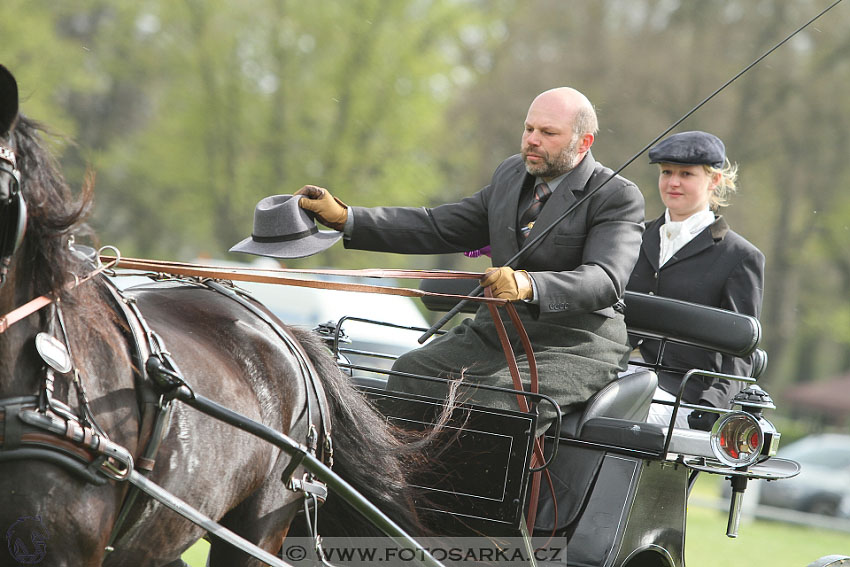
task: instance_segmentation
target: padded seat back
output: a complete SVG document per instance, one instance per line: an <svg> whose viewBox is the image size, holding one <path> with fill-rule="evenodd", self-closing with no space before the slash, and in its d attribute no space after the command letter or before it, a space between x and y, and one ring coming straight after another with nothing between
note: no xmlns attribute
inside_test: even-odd
<svg viewBox="0 0 850 567"><path fill-rule="evenodd" d="M645 421L658 383L657 376L652 370L641 370L634 373L626 375L608 384L590 398L583 410L569 413L564 416L561 434L570 437L579 437L583 426L589 419L600 417L607 417L635 421Z"/></svg>

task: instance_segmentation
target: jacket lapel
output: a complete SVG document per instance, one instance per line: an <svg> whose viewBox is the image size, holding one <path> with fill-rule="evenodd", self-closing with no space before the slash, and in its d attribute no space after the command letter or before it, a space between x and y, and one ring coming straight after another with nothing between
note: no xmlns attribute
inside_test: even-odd
<svg viewBox="0 0 850 567"><path fill-rule="evenodd" d="M659 271L659 261L660 239L659 227L664 223L665 217L663 216L651 222L645 229L643 236L641 247L641 252L647 259L655 272Z"/></svg>
<svg viewBox="0 0 850 567"><path fill-rule="evenodd" d="M503 227L501 234L505 236L502 240L506 243L509 253L506 257L511 257L517 253L519 249L517 238L517 224L519 204L523 191L527 188L532 189L535 177L526 172L524 164L521 160L511 173L506 185L508 189L499 212L500 218L498 225ZM494 265L502 265L497 263L494 256Z"/></svg>

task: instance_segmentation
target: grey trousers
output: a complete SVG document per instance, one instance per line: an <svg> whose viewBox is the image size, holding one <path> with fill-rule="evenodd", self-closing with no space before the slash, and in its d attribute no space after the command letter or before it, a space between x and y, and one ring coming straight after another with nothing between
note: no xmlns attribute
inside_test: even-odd
<svg viewBox="0 0 850 567"><path fill-rule="evenodd" d="M627 333L623 316L618 313L612 319L591 312L542 320L534 318L523 308L520 315L532 344L538 369L540 393L552 397L565 413L580 409L589 398L612 380L625 368L630 348L627 344ZM474 387L480 383L513 389L513 383L504 353L488 310L483 305L473 319L469 319L424 346L402 355L394 364L393 370L413 374L462 380L463 386L459 391L459 399L495 408L519 410L516 395L490 391ZM443 398L447 392L445 384L394 376L388 380L388 389L410 392ZM528 361L519 339L508 318L504 316L525 389L529 389ZM554 420L556 415L550 403L539 406L538 434L546 430Z"/></svg>

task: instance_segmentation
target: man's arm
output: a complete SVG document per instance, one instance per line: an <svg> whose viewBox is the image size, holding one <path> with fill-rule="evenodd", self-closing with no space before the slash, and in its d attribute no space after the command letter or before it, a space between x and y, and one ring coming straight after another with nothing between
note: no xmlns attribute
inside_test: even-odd
<svg viewBox="0 0 850 567"><path fill-rule="evenodd" d="M644 201L642 194L634 184L624 183L616 190L599 196L597 204L591 197L589 230L585 239L581 265L570 271L536 271L531 273L537 289L540 315L576 312L593 312L613 305L622 297L632 269L637 260L643 231Z"/></svg>

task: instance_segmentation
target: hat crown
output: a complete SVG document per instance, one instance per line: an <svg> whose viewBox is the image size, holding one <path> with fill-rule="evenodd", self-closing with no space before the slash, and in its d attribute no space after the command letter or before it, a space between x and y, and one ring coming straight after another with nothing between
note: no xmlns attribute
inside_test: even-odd
<svg viewBox="0 0 850 567"><path fill-rule="evenodd" d="M305 197L298 195L274 195L264 198L255 206L252 235L231 248L231 252L241 252L279 258L295 258L307 256L323 251L339 240L343 234L336 231L319 231L312 216L299 205L300 199Z"/></svg>
<svg viewBox="0 0 850 567"><path fill-rule="evenodd" d="M254 215L253 235L263 237L276 237L296 234L315 227L315 222L308 216L307 212L298 205L300 198L293 195L273 195L263 199L255 206Z"/></svg>
<svg viewBox="0 0 850 567"><path fill-rule="evenodd" d="M701 131L690 131L675 134L660 142L649 151L650 163L671 163L691 165L708 165L715 167L722 168L726 160L724 143L715 135Z"/></svg>

